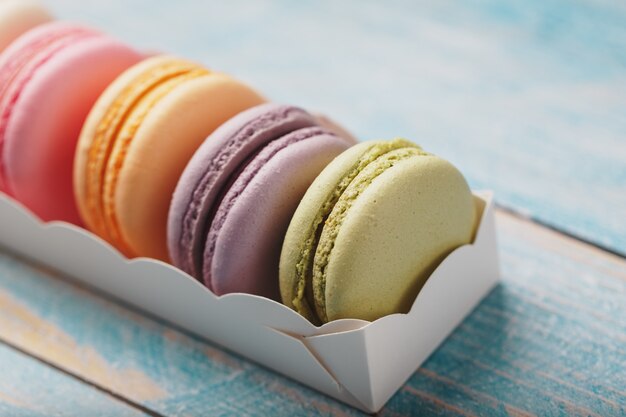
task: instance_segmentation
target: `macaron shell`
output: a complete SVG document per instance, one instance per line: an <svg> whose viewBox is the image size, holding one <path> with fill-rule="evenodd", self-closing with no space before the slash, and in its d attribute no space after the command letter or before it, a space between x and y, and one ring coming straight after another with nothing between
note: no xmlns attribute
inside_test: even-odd
<svg viewBox="0 0 626 417"><path fill-rule="evenodd" d="M51 22L28 31L13 42L0 55L0 191L13 195L7 180L6 171L4 164L5 160L4 152L7 139L7 126L11 121L14 108L19 106L19 98L24 88L30 81L36 71L61 50L69 45L81 41L90 36L101 36L96 32L88 28L63 22Z"/></svg>
<svg viewBox="0 0 626 417"><path fill-rule="evenodd" d="M76 206L73 191L72 169L75 149L82 125L90 109L99 95L118 74L141 58L138 53L116 40L105 37L93 37L67 47L57 53L38 69L21 93L13 109L6 133L3 157L7 181L15 197L29 207L44 220L64 220L77 224L81 223Z"/></svg>
<svg viewBox="0 0 626 417"><path fill-rule="evenodd" d="M358 143L358 139L344 127L334 120L329 117L325 115L320 113L316 113L315 116L320 126L327 128L327 129L348 141L353 145Z"/></svg>
<svg viewBox="0 0 626 417"><path fill-rule="evenodd" d="M308 112L296 107L274 103L265 103L249 109L235 116L219 127L201 146L189 162L176 188L168 220L168 238L169 252L175 265L198 278L202 276L203 250L211 212L217 204L221 193L232 180L233 176L250 157L270 141L295 130L316 125L315 119ZM190 221L189 214L194 208L198 211ZM210 289L210 282L206 282Z"/></svg>
<svg viewBox="0 0 626 417"><path fill-rule="evenodd" d="M349 144L345 139L329 134L323 133L291 144L281 150L262 166L235 201L234 205L229 209L219 233L211 265L212 287L217 294L233 292L244 292L261 295L278 300L279 296L277 273L281 247L284 236L292 216L302 197L314 179L332 159L348 148Z"/></svg>
<svg viewBox="0 0 626 417"><path fill-rule="evenodd" d="M52 20L52 16L37 2L28 0L4 0L0 2L0 51L4 50L7 46L21 35L30 29Z"/></svg>
<svg viewBox="0 0 626 417"><path fill-rule="evenodd" d="M212 73L211 75L188 81L171 92L155 106L143 121L131 143L119 175L119 180L115 195L115 209L119 226L125 241L137 256L145 256L168 261L166 238L167 213L176 184L185 166L197 148L210 133L235 114L265 101L258 93L241 83L225 75Z"/></svg>
<svg viewBox="0 0 626 417"><path fill-rule="evenodd" d="M351 147L336 157L316 178L306 192L296 210L290 222L281 251L279 267L279 282L282 302L290 308L294 308L293 300L296 296L296 289L298 278L296 274L296 267L305 244L304 240L308 233L312 223L324 202L334 193L337 185L346 174L357 162L363 153L372 146L372 142L363 142Z"/></svg>
<svg viewBox="0 0 626 417"><path fill-rule="evenodd" d="M451 164L435 156L423 155L400 161L375 178L369 186L357 197L340 227L326 268L325 304L328 321L343 318L357 318L365 320L374 320L385 315L400 312L408 312L417 294L430 274L449 252L461 245L470 242L474 230L475 210L473 198L465 179Z"/></svg>
<svg viewBox="0 0 626 417"><path fill-rule="evenodd" d="M95 220L92 219L91 213L87 206L87 194L86 173L89 160L89 154L93 139L94 138L104 116L116 100L120 93L130 84L147 71L170 61L172 57L166 56L156 56L142 60L121 73L104 91L99 97L90 111L82 128L75 155L73 179L74 183L74 191L79 212L81 216L88 228L93 229Z"/></svg>

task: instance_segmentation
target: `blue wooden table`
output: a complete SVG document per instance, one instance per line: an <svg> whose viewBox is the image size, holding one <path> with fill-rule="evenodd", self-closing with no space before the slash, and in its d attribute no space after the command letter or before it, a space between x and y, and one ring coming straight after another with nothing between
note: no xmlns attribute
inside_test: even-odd
<svg viewBox="0 0 626 417"><path fill-rule="evenodd" d="M433 415L438 416L625 416L626 404L626 5L619 1L561 0L394 2L185 1L115 0L90 4L75 0L50 0L46 2L60 18L90 23L144 48L174 53L200 61L250 82L276 101L294 103L331 114L364 139L404 136L453 161L465 173L474 188L494 189L500 207L496 215L503 280L382 410L381 416ZM361 413L230 353L73 284L65 278L0 250L0 416L58 416L357 415Z"/></svg>

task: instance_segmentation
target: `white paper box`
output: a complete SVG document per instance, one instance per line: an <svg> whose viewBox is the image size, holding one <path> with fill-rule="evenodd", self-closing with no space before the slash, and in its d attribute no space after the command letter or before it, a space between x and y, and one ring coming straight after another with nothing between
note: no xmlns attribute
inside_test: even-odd
<svg viewBox="0 0 626 417"><path fill-rule="evenodd" d="M474 242L456 249L439 266L427 281L408 314L394 314L372 322L349 319L335 321L319 327L314 326L298 314L281 304L265 298L246 294L233 294L217 297L193 278L166 263L144 258L128 260L105 242L83 229L61 222L43 223L16 202L0 192L0 246L57 270L80 282L93 287L277 371L366 412L377 412L493 287L499 279L492 192L475 193L485 204Z"/></svg>

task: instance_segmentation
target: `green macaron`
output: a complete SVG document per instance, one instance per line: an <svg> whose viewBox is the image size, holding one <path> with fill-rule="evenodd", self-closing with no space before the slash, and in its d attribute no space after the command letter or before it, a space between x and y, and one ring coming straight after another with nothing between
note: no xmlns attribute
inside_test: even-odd
<svg viewBox="0 0 626 417"><path fill-rule="evenodd" d="M370 321L389 314L408 312L419 291L428 277L445 257L456 248L471 241L476 220L474 200L465 178L452 164L403 139L363 142L345 151L326 167L309 188L297 209L285 237L280 260L280 286L282 302L317 324L343 318L356 318Z"/></svg>

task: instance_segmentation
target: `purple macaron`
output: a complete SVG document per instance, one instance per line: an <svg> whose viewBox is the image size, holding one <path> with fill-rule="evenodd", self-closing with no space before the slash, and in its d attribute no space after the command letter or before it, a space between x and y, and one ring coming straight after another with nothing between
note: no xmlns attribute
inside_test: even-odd
<svg viewBox="0 0 626 417"><path fill-rule="evenodd" d="M173 197L168 219L168 248L173 264L200 280L217 295L241 291L279 300L278 281L278 266L282 242L292 216L303 195L315 178L330 161L354 143L353 138L344 138L330 130L320 126L318 119L302 109L293 106L268 103L247 110L230 119L210 135L190 160L179 181Z"/></svg>

